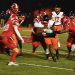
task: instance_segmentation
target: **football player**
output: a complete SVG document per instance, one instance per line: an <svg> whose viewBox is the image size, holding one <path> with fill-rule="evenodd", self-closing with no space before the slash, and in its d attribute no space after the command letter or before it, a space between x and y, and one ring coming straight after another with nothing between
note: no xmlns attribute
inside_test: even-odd
<svg viewBox="0 0 75 75"><path fill-rule="evenodd" d="M61 9L62 8L56 5L55 7L55 11L53 12L52 13L52 20L55 21L55 29L54 30L56 31L61 30L62 26L61 25L61 19L63 16L63 12L60 11ZM60 44L58 36L60 35L58 34L56 34L56 39L58 44L58 48L60 48Z"/></svg>
<svg viewBox="0 0 75 75"><path fill-rule="evenodd" d="M16 5L17 8L14 10L13 10L15 14L12 14L8 19L8 20L5 25L2 33L0 37L0 44L3 44L1 45L0 46L0 47L5 46L9 48L14 51L11 57L11 59L9 63L7 64L10 65L17 65L19 64L15 64L14 61L14 60L17 55L19 51L17 47L11 39L13 38L11 38L12 34L13 34L17 33L15 34L20 38L22 42L24 42L23 38L22 38L18 29L19 29L19 21L17 15L18 9L19 11L19 6L16 4L12 4L14 5L12 6L15 7L15 5Z"/></svg>
<svg viewBox="0 0 75 75"><path fill-rule="evenodd" d="M75 13L72 12L70 14L69 17L65 16L61 19L61 22L62 22L64 29L59 31L54 31L52 33L58 33L59 34L67 32L70 33L68 34L68 38L67 38L67 47L69 51L67 56L68 59L69 57L72 52L71 50L75 48L75 45L74 45L75 44ZM49 33L51 33L50 31ZM70 17L70 18L69 17Z"/></svg>
<svg viewBox="0 0 75 75"><path fill-rule="evenodd" d="M56 60L53 53L52 46L53 44L53 46L56 51L56 54L58 60L59 58L59 54L57 46L57 42L55 38L55 33L51 34L50 34L43 33L47 31L48 33L47 28L49 31L50 27L53 31L55 27L54 26L54 21L50 20L49 21L49 16L48 15L44 15L41 22L37 23L35 23L35 27L39 27L37 29L37 35L41 36L42 34L44 37L45 42L49 48L49 50L51 53L53 61L56 62ZM49 32L51 33L51 31Z"/></svg>
<svg viewBox="0 0 75 75"><path fill-rule="evenodd" d="M10 10L9 9L6 11L6 16L5 16L5 24L7 22L9 17L12 17L13 14L16 14L17 16L18 12L20 12L20 11L17 11L19 8L18 5L15 3L13 3ZM20 38L16 35L16 38L14 38L15 37L15 35L12 35L12 38L14 38L15 40L14 42L16 41L17 42L18 41L19 47L20 47L20 52L22 53L17 55L17 57L18 55L22 55L23 54L22 45ZM21 17L18 15L20 21L21 21L19 25L21 25L22 22L24 22L25 17L22 14ZM6 52L8 53L8 55L10 55L9 48L6 48ZM18 28L19 32L21 31ZM16 38L17 38L17 41L16 41ZM22 17L23 16L23 17Z"/></svg>
<svg viewBox="0 0 75 75"><path fill-rule="evenodd" d="M46 53L46 58L50 60L52 59L50 58L49 54L46 43L45 44L44 38L45 37L36 35L37 26L36 28L35 25L35 24L41 22L42 17L46 14L45 12L41 12L38 16L38 17L34 19L34 26L32 30L31 37L33 49L33 53L35 56L36 52L36 48L39 46L39 42L40 42L44 49ZM39 25L38 27L40 27Z"/></svg>

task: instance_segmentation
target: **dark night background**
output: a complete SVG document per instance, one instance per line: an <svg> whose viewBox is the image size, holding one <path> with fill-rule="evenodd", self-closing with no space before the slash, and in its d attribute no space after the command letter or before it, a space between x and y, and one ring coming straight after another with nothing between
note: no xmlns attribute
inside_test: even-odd
<svg viewBox="0 0 75 75"><path fill-rule="evenodd" d="M74 11L75 9L75 4L73 0L1 0L0 3L0 13L3 9L5 11L10 8L10 7L13 3L17 3L18 4L20 9L19 10L25 13L25 12L28 13L29 13L34 10L39 9L43 7L45 8L50 7L55 7L55 5L59 5L61 7L61 11L62 11L67 15L68 15L70 11ZM39 5L40 4L42 5Z"/></svg>

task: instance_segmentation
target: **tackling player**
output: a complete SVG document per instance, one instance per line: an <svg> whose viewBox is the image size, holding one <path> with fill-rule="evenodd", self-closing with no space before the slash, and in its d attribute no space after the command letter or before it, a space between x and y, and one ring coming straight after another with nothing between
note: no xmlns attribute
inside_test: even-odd
<svg viewBox="0 0 75 75"><path fill-rule="evenodd" d="M45 12L41 12L38 17L34 19L34 26L32 30L31 37L33 49L33 53L35 56L36 52L36 48L39 46L39 42L40 42L44 49L45 50L47 59L51 60L50 56L49 55L49 54L46 43L45 42L44 37L42 36L37 35L36 32L37 28L41 26L35 27L36 22L37 23L40 23L42 19L42 18L46 13Z"/></svg>
<svg viewBox="0 0 75 75"><path fill-rule="evenodd" d="M56 5L55 7L55 11L53 12L52 13L52 20L55 21L55 29L54 30L56 31L61 30L61 19L63 16L63 12L59 11L62 9L60 7ZM59 49L60 47L59 37L58 39L59 34L56 34L56 38L58 45Z"/></svg>

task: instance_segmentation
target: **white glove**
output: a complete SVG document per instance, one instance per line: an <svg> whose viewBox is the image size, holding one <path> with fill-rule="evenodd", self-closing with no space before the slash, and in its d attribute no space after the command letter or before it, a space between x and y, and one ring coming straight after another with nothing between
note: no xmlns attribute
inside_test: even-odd
<svg viewBox="0 0 75 75"><path fill-rule="evenodd" d="M25 40L21 39L22 43L24 43L24 41Z"/></svg>

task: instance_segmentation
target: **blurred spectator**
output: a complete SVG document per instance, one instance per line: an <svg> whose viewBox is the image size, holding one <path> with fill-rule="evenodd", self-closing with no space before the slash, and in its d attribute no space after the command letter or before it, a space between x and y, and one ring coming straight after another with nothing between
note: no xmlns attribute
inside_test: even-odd
<svg viewBox="0 0 75 75"><path fill-rule="evenodd" d="M3 26L4 27L5 16L5 12L3 10L0 16L1 16L1 21L0 28Z"/></svg>
<svg viewBox="0 0 75 75"><path fill-rule="evenodd" d="M23 23L23 27L25 27L26 24L27 26L27 20L28 16L27 18L27 13L25 13L25 19Z"/></svg>
<svg viewBox="0 0 75 75"><path fill-rule="evenodd" d="M33 18L32 14L30 13L29 12L28 19L28 23L27 27L30 26L32 26Z"/></svg>

